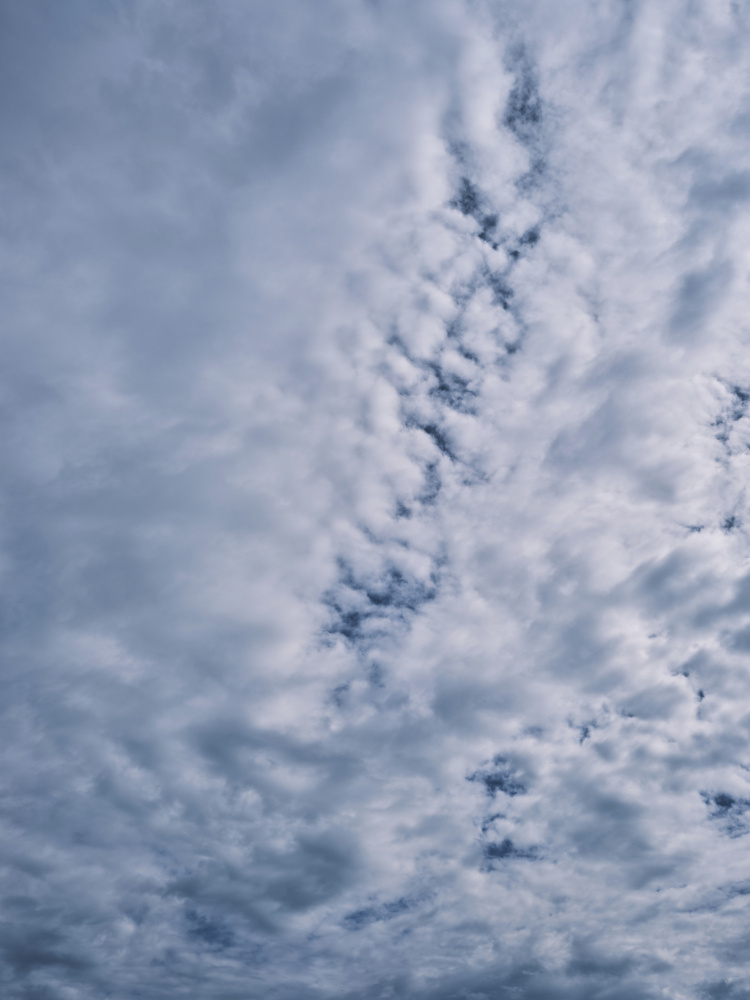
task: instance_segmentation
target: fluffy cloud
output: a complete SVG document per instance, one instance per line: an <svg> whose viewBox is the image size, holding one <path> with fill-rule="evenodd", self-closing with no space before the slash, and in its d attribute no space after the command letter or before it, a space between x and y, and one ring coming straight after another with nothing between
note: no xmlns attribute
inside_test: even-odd
<svg viewBox="0 0 750 1000"><path fill-rule="evenodd" d="M2 15L3 217L3 627L2 994L14 998L387 998L742 998L750 995L744 910L748 893L750 637L746 480L750 443L746 238L750 189L746 14L734 3L458 2L162 3L7 4Z"/></svg>

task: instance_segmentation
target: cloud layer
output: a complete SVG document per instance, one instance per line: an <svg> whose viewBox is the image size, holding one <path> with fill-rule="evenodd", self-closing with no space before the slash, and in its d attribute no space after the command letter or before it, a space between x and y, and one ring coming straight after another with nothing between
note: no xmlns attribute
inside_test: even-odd
<svg viewBox="0 0 750 1000"><path fill-rule="evenodd" d="M415 998L419 1000L688 1000L750 997L746 908L750 887L750 581L746 479L750 465L747 243L750 191L749 18L735 2L375 2L74 2L7 3L0 15L4 322L1 369L3 642L0 993L15 1000Z"/></svg>

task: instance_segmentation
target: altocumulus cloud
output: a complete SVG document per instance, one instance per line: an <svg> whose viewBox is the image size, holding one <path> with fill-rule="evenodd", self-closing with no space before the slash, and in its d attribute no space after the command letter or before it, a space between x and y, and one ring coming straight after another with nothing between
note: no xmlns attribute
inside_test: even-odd
<svg viewBox="0 0 750 1000"><path fill-rule="evenodd" d="M0 11L2 240L2 750L0 992L11 1000L329 1000L334 997L433 1000L741 1000L750 996L750 666L750 355L748 269L750 178L750 16L731 0L535 1L241 0L7 0Z"/></svg>

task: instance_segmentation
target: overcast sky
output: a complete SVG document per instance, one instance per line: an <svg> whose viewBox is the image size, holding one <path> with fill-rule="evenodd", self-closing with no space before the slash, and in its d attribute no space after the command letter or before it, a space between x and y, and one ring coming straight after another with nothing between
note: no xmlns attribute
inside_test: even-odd
<svg viewBox="0 0 750 1000"><path fill-rule="evenodd" d="M0 0L1 547L2 606L0 995L16 1000L749 1000L750 959L750 9L731 0Z"/></svg>

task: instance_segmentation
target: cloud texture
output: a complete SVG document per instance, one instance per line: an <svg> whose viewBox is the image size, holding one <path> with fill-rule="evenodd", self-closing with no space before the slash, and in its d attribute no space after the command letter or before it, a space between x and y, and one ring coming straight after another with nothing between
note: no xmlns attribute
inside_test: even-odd
<svg viewBox="0 0 750 1000"><path fill-rule="evenodd" d="M316 0L184 0L8 0L0 11L2 335L2 750L0 992L12 1000L333 1000L682 1000L750 998L748 903L750 892L750 561L747 480L750 463L750 213L750 17L730 0L530 0Z"/></svg>

